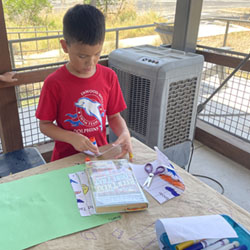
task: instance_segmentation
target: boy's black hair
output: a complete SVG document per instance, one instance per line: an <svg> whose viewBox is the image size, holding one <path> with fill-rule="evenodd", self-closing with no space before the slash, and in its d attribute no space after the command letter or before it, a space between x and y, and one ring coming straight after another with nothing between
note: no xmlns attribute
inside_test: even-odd
<svg viewBox="0 0 250 250"><path fill-rule="evenodd" d="M104 41L105 35L105 18L102 12L93 6L86 4L78 4L68 10L64 16L63 21L63 32L64 38L68 44L75 42L80 42L84 44L91 45L95 45Z"/></svg>

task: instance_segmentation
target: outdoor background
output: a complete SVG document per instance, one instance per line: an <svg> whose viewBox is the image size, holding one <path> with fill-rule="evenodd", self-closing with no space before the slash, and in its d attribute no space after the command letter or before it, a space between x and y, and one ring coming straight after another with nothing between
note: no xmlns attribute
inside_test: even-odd
<svg viewBox="0 0 250 250"><path fill-rule="evenodd" d="M171 44L176 1L168 0L149 1L145 0L136 1L128 0L87 0L83 1L69 0L3 0L4 9L12 68L21 72L58 66L62 65L68 59L61 49L60 42L62 35L62 18L68 8L78 3L93 3L106 15L106 36L102 56L106 56L113 50L117 48L128 47L144 44L161 45ZM229 0L225 1L219 0L215 1L204 0L197 42L200 49L221 54L242 58L250 51L250 0L235 1ZM204 111L199 115L200 119L250 143L250 89L249 72L239 71L209 103ZM51 140L40 132L38 122L34 116L43 82L37 82L16 87L19 115L23 137L24 146L40 144ZM232 68L207 62L204 65L199 96L199 102L205 101L233 70Z"/></svg>
<svg viewBox="0 0 250 250"><path fill-rule="evenodd" d="M59 39L46 39L27 41L20 41L20 39L39 37L53 36L62 34L62 19L65 12L68 8L78 3L90 3L90 0L81 1L71 0L3 0L8 37L10 41L10 47L13 59L13 68L67 60L67 56L60 49ZM235 51L248 53L250 46L250 23L238 22L230 22L230 27L228 33L226 44L224 44L224 37L227 21L218 20L218 18L223 18L243 20L250 20L250 1L234 1L230 0L226 1L216 1L204 0L201 19L210 18L210 20L201 21L199 33L198 44L200 44L218 48L226 46ZM128 0L96 0L95 3L97 7L103 11L106 17L107 29L140 25L159 23L169 23L174 22L174 17L176 1L168 0L159 0L155 1L141 0L136 1ZM161 45L163 42L159 35L155 30L155 26L150 28L132 29L119 32L119 47L131 46L136 45L142 41L155 45ZM115 47L115 32L107 32L106 37L103 55L109 54ZM138 38L133 40L130 38Z"/></svg>

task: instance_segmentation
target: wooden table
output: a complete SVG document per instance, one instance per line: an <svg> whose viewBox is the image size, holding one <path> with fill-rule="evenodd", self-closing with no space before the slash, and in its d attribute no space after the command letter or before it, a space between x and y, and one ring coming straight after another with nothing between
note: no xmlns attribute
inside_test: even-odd
<svg viewBox="0 0 250 250"><path fill-rule="evenodd" d="M183 179L186 189L182 195L168 201L161 206L149 195L145 192L150 203L148 210L139 212L127 213L122 213L122 219L94 228L45 242L29 249L36 250L45 250L49 249L53 250L76 249L120 249L158 249L158 245L154 225L156 220L160 218L204 215L215 214L226 214L230 216L237 222L243 225L246 229L250 230L250 213L237 205L196 178L179 167L175 166L177 171ZM82 154L78 154L73 156L38 167L28 170L0 179L0 183L6 182L33 175L38 174L57 169L67 167L84 162L84 158ZM134 163L142 164L156 159L156 153L151 149L137 140L132 138L133 149L134 153Z"/></svg>

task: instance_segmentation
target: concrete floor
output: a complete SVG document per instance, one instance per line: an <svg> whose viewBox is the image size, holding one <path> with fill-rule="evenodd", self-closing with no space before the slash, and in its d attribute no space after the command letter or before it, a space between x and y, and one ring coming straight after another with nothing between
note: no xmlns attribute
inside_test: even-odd
<svg viewBox="0 0 250 250"><path fill-rule="evenodd" d="M194 150L192 159L189 170L190 174L195 174L207 176L216 180L223 186L224 190L224 195L231 200L249 212L250 212L250 170L218 153L197 141L194 141ZM198 178L213 188L217 191L221 193L223 189L217 183L209 179L205 178L197 177Z"/></svg>

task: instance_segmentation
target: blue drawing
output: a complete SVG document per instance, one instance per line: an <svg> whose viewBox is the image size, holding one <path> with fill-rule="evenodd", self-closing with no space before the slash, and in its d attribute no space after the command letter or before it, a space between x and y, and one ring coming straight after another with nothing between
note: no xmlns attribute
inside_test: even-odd
<svg viewBox="0 0 250 250"><path fill-rule="evenodd" d="M68 119L63 122L70 122L73 127L80 126L78 125L83 125L83 123L79 120L75 121ZM67 113L66 115L68 115Z"/></svg>
<svg viewBox="0 0 250 250"><path fill-rule="evenodd" d="M69 113L65 115L68 116L72 118L72 119L76 119L77 118L77 114L72 114Z"/></svg>
<svg viewBox="0 0 250 250"><path fill-rule="evenodd" d="M80 199L77 199L77 203L84 203L84 201Z"/></svg>
<svg viewBox="0 0 250 250"><path fill-rule="evenodd" d="M172 188L168 186L166 186L165 189L169 191L173 196L176 196L174 197L181 195L179 194Z"/></svg>
<svg viewBox="0 0 250 250"><path fill-rule="evenodd" d="M76 180L70 179L70 183L73 183L78 184L78 182L74 181Z"/></svg>

